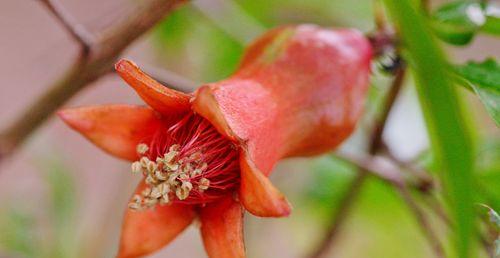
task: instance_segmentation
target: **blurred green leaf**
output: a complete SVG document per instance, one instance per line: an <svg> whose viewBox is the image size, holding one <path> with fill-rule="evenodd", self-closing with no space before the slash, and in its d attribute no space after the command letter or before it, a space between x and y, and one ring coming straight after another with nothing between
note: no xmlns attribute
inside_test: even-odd
<svg viewBox="0 0 500 258"><path fill-rule="evenodd" d="M75 237L74 224L74 216L76 212L76 200L74 179L73 178L70 170L63 161L56 157L52 158L49 157L44 160L41 166L45 173L45 177L48 187L52 207L50 207L51 217L51 223L53 224L55 232L55 238L52 245L47 252L49 252L48 257L57 258L74 257L74 255L77 251L77 241Z"/></svg>
<svg viewBox="0 0 500 258"><path fill-rule="evenodd" d="M472 83L477 85L483 88L490 88L497 91L500 91L500 65L493 59L488 59L480 63L472 62L468 62L467 64L463 65L456 66L456 72Z"/></svg>
<svg viewBox="0 0 500 258"><path fill-rule="evenodd" d="M0 249L12 254L16 254L25 257L35 257L37 250L37 240L34 228L35 224L35 219L32 214L9 207L2 213L4 214L0 218Z"/></svg>
<svg viewBox="0 0 500 258"><path fill-rule="evenodd" d="M408 0L384 0L393 19L400 31L406 56L413 70L417 84L417 88L432 146L433 153L436 157L444 184L455 224L455 250L458 257L465 258L475 254L472 238L475 234L475 221L473 207L473 166L474 162L473 155L473 147L469 127L466 121L460 99L446 70L446 59L434 39L423 15L417 11Z"/></svg>
<svg viewBox="0 0 500 258"><path fill-rule="evenodd" d="M260 23L269 28L285 24L311 23L328 26L337 26L354 27L362 29L368 29L372 27L373 20L370 0L357 0L355 3L350 0L337 0L333 1L317 0L311 0L307 1L299 0L254 0L250 1L246 0L235 0L239 5L259 21Z"/></svg>
<svg viewBox="0 0 500 258"><path fill-rule="evenodd" d="M500 18L498 17L487 16L486 23L481 27L481 31L491 34L496 35L500 35Z"/></svg>
<svg viewBox="0 0 500 258"><path fill-rule="evenodd" d="M470 42L481 25L472 19L470 13L479 11L482 15L481 6L477 3L466 1L457 1L455 2L447 3L438 8L432 15L432 25L437 35L443 40L451 44L458 45L465 45Z"/></svg>
<svg viewBox="0 0 500 258"><path fill-rule="evenodd" d="M236 68L243 50L243 46L233 39L190 5L185 5L171 15L156 28L155 32L158 49L165 64L169 64L169 69L175 70L184 69L178 72L196 81L201 81L205 82L219 80L231 74Z"/></svg>
<svg viewBox="0 0 500 258"><path fill-rule="evenodd" d="M68 220L71 220L74 214L76 201L74 181L69 170L61 161L50 160L43 169L46 171L46 181L49 187L52 204L54 219L55 224L66 224Z"/></svg>
<svg viewBox="0 0 500 258"><path fill-rule="evenodd" d="M500 35L500 19L498 16L498 7L491 3L485 3L474 1L461 0L443 4L435 11L431 15L432 26L437 36L446 42L456 45L466 45L471 41L477 32L483 32L496 35Z"/></svg>
<svg viewBox="0 0 500 258"><path fill-rule="evenodd" d="M341 160L327 156L315 161L313 168L312 179L305 191L304 198L305 203L314 207L316 214L324 218L330 218L332 212L337 205L355 173L354 168L349 164Z"/></svg>
<svg viewBox="0 0 500 258"><path fill-rule="evenodd" d="M499 127L500 125L500 66L494 59L489 59L481 63L470 62L464 65L458 66L455 68L456 72L460 75L475 92L485 106L487 111Z"/></svg>
<svg viewBox="0 0 500 258"><path fill-rule="evenodd" d="M500 209L500 187L498 187L500 184L500 139L495 140L490 138L480 146L477 157L477 165L476 169L477 177L477 187L476 187L479 199L478 203L484 203L496 210Z"/></svg>
<svg viewBox="0 0 500 258"><path fill-rule="evenodd" d="M495 2L491 1L486 4L489 4L485 7L486 13L486 21L482 27L481 26L481 31L494 35L500 35L500 7L498 3L493 3Z"/></svg>

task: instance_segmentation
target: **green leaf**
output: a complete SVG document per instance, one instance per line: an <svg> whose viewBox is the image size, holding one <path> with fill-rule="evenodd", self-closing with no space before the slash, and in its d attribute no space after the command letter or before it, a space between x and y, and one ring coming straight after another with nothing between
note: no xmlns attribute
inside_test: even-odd
<svg viewBox="0 0 500 258"><path fill-rule="evenodd" d="M464 65L456 66L456 72L469 81L474 84L480 85L482 88L486 87L491 88L495 90L500 91L500 65L493 59L488 59L481 63L469 62Z"/></svg>
<svg viewBox="0 0 500 258"><path fill-rule="evenodd" d="M482 32L494 35L500 35L500 8L493 3L480 3L476 1L467 1L463 0L444 4L437 9L431 16L432 27L439 38L448 43L461 46L470 43L477 32Z"/></svg>
<svg viewBox="0 0 500 258"><path fill-rule="evenodd" d="M445 4L440 7L432 14L432 22L433 28L439 37L446 42L456 45L466 45L471 41L475 34L482 24L480 20L475 19L474 14L479 15L480 19L485 19L480 4L468 1L458 1Z"/></svg>
<svg viewBox="0 0 500 258"><path fill-rule="evenodd" d="M457 257L463 258L476 256L474 243L472 239L475 235L474 211L473 170L474 159L472 142L469 125L466 120L459 96L447 71L447 62L441 50L438 46L424 17L408 0L384 0L401 34L405 56L415 76L417 89L431 142L432 151L437 163L445 188L451 214L454 221L454 247Z"/></svg>
<svg viewBox="0 0 500 258"><path fill-rule="evenodd" d="M500 6L499 6L492 3L485 8L486 10L486 20L485 24L481 27L481 31L487 33L494 35L500 35Z"/></svg>
<svg viewBox="0 0 500 258"><path fill-rule="evenodd" d="M494 59L489 59L481 63L470 62L464 65L458 66L455 67L456 72L462 77L478 96L483 104L485 105L486 109L498 126L500 126L500 66Z"/></svg>

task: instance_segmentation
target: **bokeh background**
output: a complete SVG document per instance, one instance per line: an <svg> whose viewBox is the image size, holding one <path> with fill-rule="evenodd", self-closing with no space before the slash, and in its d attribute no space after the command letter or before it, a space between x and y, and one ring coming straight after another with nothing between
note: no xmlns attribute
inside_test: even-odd
<svg viewBox="0 0 500 258"><path fill-rule="evenodd" d="M130 195L139 179L130 173L129 164L111 157L97 149L54 117L34 134L18 153L0 164L0 257L112 257L117 249L122 216ZM336 27L354 27L366 32L373 30L372 0L203 0L193 2L180 8L129 48L123 56L133 60L149 72L161 74L162 68L183 77L186 83L194 86L224 78L234 71L245 45L268 28L291 23L312 23ZM246 215L245 233L248 257L271 258L285 258L304 257L317 245L348 184L355 174L353 166L325 156L309 159L291 159L278 164L271 178L288 197L294 207L292 215L284 219L263 219ZM0 128L9 124L70 65L78 53L78 46L41 4L34 0L0 0ZM328 257L418 258L431 257L431 252L414 218L391 187L371 177L363 188ZM392 151L403 160L419 159L425 165L428 139L413 85L408 79L392 113L384 137ZM483 188L498 206L500 199L500 133L474 95L464 92L471 119L478 125L477 138L482 151L478 152ZM90 32L97 34L131 11L139 0L59 0ZM66 105L71 106L111 103L142 103L133 91L113 73L102 78L81 92ZM345 151L360 152L372 119L388 86L389 77L375 71L365 117L354 136L342 146ZM192 226L170 245L151 257L206 257L197 228ZM446 48L450 58L458 62L471 59L481 60L489 56L500 57L500 41L489 36L480 36L466 48ZM448 234L437 218L431 217L432 225L443 235Z"/></svg>

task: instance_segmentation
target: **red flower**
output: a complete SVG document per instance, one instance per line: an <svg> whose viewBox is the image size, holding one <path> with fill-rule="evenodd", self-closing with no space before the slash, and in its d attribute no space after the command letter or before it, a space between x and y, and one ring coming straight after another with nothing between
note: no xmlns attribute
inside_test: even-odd
<svg viewBox="0 0 500 258"><path fill-rule="evenodd" d="M132 161L132 171L144 174L144 179L138 187L125 215L119 257L136 257L150 253L164 246L172 240L197 218L201 220L201 232L208 255L213 258L245 257L242 225L243 207L254 215L265 217L287 216L291 209L286 199L269 181L268 176L278 160L288 157L320 154L333 149L351 134L361 113L369 78L371 47L361 33L351 30L331 30L309 25L283 27L270 31L249 47L237 72L226 80L204 85L192 94L186 94L172 90L160 84L145 74L130 61L121 59L116 65L116 70L150 107L112 105L62 110L59 114L66 123L104 150L115 156Z"/></svg>

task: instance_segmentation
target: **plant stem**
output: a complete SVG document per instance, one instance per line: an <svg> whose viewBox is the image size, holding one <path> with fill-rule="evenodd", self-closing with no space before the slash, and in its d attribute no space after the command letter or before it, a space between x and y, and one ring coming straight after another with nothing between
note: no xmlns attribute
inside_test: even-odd
<svg viewBox="0 0 500 258"><path fill-rule="evenodd" d="M101 34L102 36L94 41L90 35L68 15L52 0L40 0L50 10L73 37L82 47L82 53L74 62L70 69L60 78L53 83L46 92L31 104L13 123L0 133L0 160L11 154L44 122L62 105L78 92L86 87L92 82L113 70L114 63L124 49L160 21L178 5L185 2L185 0L149 0L138 6L135 11Z"/></svg>

